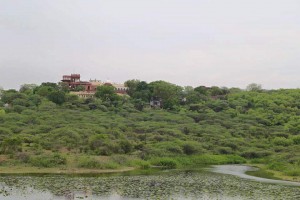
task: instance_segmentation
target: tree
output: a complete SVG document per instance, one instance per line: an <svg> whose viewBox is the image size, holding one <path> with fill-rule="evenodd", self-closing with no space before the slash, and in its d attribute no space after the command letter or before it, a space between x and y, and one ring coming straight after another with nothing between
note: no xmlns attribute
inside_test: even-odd
<svg viewBox="0 0 300 200"><path fill-rule="evenodd" d="M63 92L67 93L71 90L70 89L68 84L64 82L60 82L59 84L58 82L58 90L59 90Z"/></svg>
<svg viewBox="0 0 300 200"><path fill-rule="evenodd" d="M26 99L26 95L22 93L17 92L16 90L10 89L12 90L3 91L2 95L1 96L1 100L3 103L7 103L10 104L16 99Z"/></svg>
<svg viewBox="0 0 300 200"><path fill-rule="evenodd" d="M3 87L0 86L0 98L4 90Z"/></svg>
<svg viewBox="0 0 300 200"><path fill-rule="evenodd" d="M76 95L67 93L65 96L65 101L74 105L81 105L79 104L83 102L83 99L78 99L80 98Z"/></svg>
<svg viewBox="0 0 300 200"><path fill-rule="evenodd" d="M66 92L63 86L64 85L66 84L59 85L55 83L48 82L44 82L46 83L43 83L39 86L35 88L34 87L33 93L36 94L40 95L41 96L46 97L51 93L54 91L59 91Z"/></svg>
<svg viewBox="0 0 300 200"><path fill-rule="evenodd" d="M27 95L32 94L33 94L34 89L39 86L35 85L37 84L25 84L21 85L21 86L19 90L19 92L27 94Z"/></svg>
<svg viewBox="0 0 300 200"><path fill-rule="evenodd" d="M183 89L182 93L185 95L187 95L194 92L194 88L191 86L184 86Z"/></svg>
<svg viewBox="0 0 300 200"><path fill-rule="evenodd" d="M230 90L226 87L220 87L214 86L210 89L212 90L211 93L212 96L225 95L229 94L230 92Z"/></svg>
<svg viewBox="0 0 300 200"><path fill-rule="evenodd" d="M101 85L103 86L99 86L98 85L97 90L95 94L95 97L99 98L103 101L113 101L118 100L118 96L115 92L115 87L114 87L111 85Z"/></svg>
<svg viewBox="0 0 300 200"><path fill-rule="evenodd" d="M56 104L51 101L50 101L46 99L42 101L39 106L39 110L42 111L46 111L51 110L56 108Z"/></svg>
<svg viewBox="0 0 300 200"><path fill-rule="evenodd" d="M125 86L126 86L129 88L127 93L128 93L129 96L135 99L139 99L145 102L149 102L151 96L150 87L149 89L149 84L147 84L147 82L134 79L133 80L129 80L125 82Z"/></svg>
<svg viewBox="0 0 300 200"><path fill-rule="evenodd" d="M136 87L135 91L132 95L132 97L136 99L140 99L145 102L149 102L151 94L149 93L151 93L148 85L145 81L142 81L138 83Z"/></svg>
<svg viewBox="0 0 300 200"><path fill-rule="evenodd" d="M199 86L195 88L194 91L195 91L203 95L207 95L209 88L204 86Z"/></svg>
<svg viewBox="0 0 300 200"><path fill-rule="evenodd" d="M180 95L182 91L182 89L181 87L174 84L169 83L164 81L154 81L156 82L151 82L149 85L150 91L152 92L152 96L157 98L162 99L163 107L163 108L167 109L171 109L175 107L173 106L179 105L180 99Z"/></svg>
<svg viewBox="0 0 300 200"><path fill-rule="evenodd" d="M30 105L28 100L27 99L17 98L12 101L12 105L15 106L19 105L20 106L29 107Z"/></svg>
<svg viewBox="0 0 300 200"><path fill-rule="evenodd" d="M42 101L42 97L36 94L32 94L34 95L30 95L28 98L28 100L29 100L31 104L36 106L40 105Z"/></svg>
<svg viewBox="0 0 300 200"><path fill-rule="evenodd" d="M133 102L134 106L137 110L142 111L144 109L145 103L140 99L135 99Z"/></svg>
<svg viewBox="0 0 300 200"><path fill-rule="evenodd" d="M40 85L42 86L46 86L51 87L56 90L60 89L59 88L57 84L56 83L48 82L44 82Z"/></svg>
<svg viewBox="0 0 300 200"><path fill-rule="evenodd" d="M208 89L204 86L200 86L194 89L192 86L185 86L183 89L182 94L182 99L183 97L185 99L184 103L187 104L195 104L204 101L206 101L210 98L205 95L209 92L207 92Z"/></svg>
<svg viewBox="0 0 300 200"><path fill-rule="evenodd" d="M128 80L125 82L125 86L128 87L128 92L127 90L128 95L132 97L134 94L136 90L137 86L140 82L140 80L134 79L130 80Z"/></svg>
<svg viewBox="0 0 300 200"><path fill-rule="evenodd" d="M138 82L136 86L136 91L149 90L149 88L147 82L143 81L139 82Z"/></svg>
<svg viewBox="0 0 300 200"><path fill-rule="evenodd" d="M233 87L234 88L230 88L229 91L230 94L237 93L239 93L243 91L239 88Z"/></svg>
<svg viewBox="0 0 300 200"><path fill-rule="evenodd" d="M253 83L249 84L246 88L247 91L254 91L258 92L262 91L262 87L261 84Z"/></svg>
<svg viewBox="0 0 300 200"><path fill-rule="evenodd" d="M55 91L51 92L48 96L48 99L53 102L59 105L63 104L65 101L65 93L64 93L60 91Z"/></svg>
<svg viewBox="0 0 300 200"><path fill-rule="evenodd" d="M46 97L55 90L53 87L47 86L40 86L34 89L34 93L44 97Z"/></svg>
<svg viewBox="0 0 300 200"><path fill-rule="evenodd" d="M74 91L84 91L85 89L86 88L82 85L80 85L76 87L75 86Z"/></svg>

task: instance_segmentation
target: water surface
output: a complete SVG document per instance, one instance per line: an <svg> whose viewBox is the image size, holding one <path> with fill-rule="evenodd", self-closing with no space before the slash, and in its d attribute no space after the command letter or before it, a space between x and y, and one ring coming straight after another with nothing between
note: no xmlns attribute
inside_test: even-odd
<svg viewBox="0 0 300 200"><path fill-rule="evenodd" d="M250 180L232 173L224 174L224 168L222 173L214 168L215 172L211 172L202 170L198 171L180 171L174 170L151 173L127 174L129 173L94 176L79 176L57 175L30 176L14 175L0 176L0 200L41 200L64 200L83 199L87 200L102 199L130 200L151 199L170 199L181 200L186 199L190 200L195 199L206 200L210 199L215 200L220 199L231 200L241 200L260 199L264 200L280 199L289 200L300 199L300 187L296 185L291 185L269 182L258 181L254 179ZM228 171L235 171L233 167ZM241 168L236 170L242 170Z"/></svg>
<svg viewBox="0 0 300 200"><path fill-rule="evenodd" d="M241 178L257 181L259 182L270 183L278 184L296 186L300 186L300 183L298 182L287 181L270 179L264 178L248 175L245 173L248 171L255 171L260 169L253 167L249 166L237 165L215 165L217 166L213 166L212 170L210 171L223 174L227 174L237 176Z"/></svg>

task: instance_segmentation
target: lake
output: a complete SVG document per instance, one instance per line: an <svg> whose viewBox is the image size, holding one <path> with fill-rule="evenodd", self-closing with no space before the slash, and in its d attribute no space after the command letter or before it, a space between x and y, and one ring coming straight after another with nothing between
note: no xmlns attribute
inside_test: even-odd
<svg viewBox="0 0 300 200"><path fill-rule="evenodd" d="M154 199L168 199L181 200L186 199L190 200L195 199L201 199L206 200L211 199L215 200L223 199L234 200L261 199L270 200L275 199L290 200L300 199L300 183L266 179L245 175L244 172L253 169L246 166L229 165L213 166L210 170L185 170L143 171L112 174L92 175L17 175L4 175L0 176L0 200L20 200L24 199L33 200L65 200L82 199L86 200L101 199L121 200Z"/></svg>

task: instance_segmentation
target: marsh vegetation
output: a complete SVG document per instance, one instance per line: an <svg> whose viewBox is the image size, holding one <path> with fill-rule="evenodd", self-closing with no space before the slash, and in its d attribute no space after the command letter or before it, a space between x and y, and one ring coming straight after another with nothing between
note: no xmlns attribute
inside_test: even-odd
<svg viewBox="0 0 300 200"><path fill-rule="evenodd" d="M5 200L26 199L36 200L41 198L45 200L82 199L90 200L95 199L124 199L128 200L155 199L174 199L178 200L187 199L218 199L253 200L255 199L268 200L276 199L293 200L298 198L300 194L300 188L296 186L258 182L240 178L236 176L215 173L202 170L162 170L157 171L142 171L119 174L83 176L73 175L41 175L37 176L11 175L0 177L1 189L0 197Z"/></svg>

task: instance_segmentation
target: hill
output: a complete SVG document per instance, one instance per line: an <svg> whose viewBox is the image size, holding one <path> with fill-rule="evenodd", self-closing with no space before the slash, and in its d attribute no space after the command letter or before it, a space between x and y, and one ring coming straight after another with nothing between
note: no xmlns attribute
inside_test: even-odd
<svg viewBox="0 0 300 200"><path fill-rule="evenodd" d="M63 85L52 83L44 83L39 86L23 85L19 91L12 90L2 91L0 105L0 128L1 154L0 165L4 167L18 166L33 167L43 167L105 169L116 169L125 166L147 168L151 165L173 168L178 167L192 167L208 164L239 163L259 164L265 169L272 171L279 171L282 176L291 176L298 180L300 176L300 89L263 90L255 85L246 91L237 88L199 87L195 88L187 87L183 88L163 81L148 83L141 81L131 80L126 83L129 88L128 96L117 96L109 86L102 86L97 89L96 98L83 99L71 94ZM161 107L150 108L149 102L154 99L161 102Z"/></svg>

